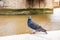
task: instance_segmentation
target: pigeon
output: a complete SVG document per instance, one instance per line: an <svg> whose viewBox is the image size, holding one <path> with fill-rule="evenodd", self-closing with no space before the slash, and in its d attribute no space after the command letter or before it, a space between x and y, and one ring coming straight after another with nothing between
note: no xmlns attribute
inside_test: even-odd
<svg viewBox="0 0 60 40"><path fill-rule="evenodd" d="M34 30L38 32L42 31L43 32L47 34L47 30L43 28L41 28L43 27L38 24L32 21L31 16L28 16L28 19L27 24L29 28ZM35 34L35 32L32 33Z"/></svg>

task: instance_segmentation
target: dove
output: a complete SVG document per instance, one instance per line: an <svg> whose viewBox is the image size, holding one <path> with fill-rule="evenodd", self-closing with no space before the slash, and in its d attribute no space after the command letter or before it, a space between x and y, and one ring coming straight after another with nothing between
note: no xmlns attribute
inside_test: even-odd
<svg viewBox="0 0 60 40"><path fill-rule="evenodd" d="M32 21L31 16L28 16L28 19L27 24L29 28L39 32L41 31L47 34L47 30L43 28L41 28L43 27L38 24ZM35 33L37 32L33 32L33 34Z"/></svg>

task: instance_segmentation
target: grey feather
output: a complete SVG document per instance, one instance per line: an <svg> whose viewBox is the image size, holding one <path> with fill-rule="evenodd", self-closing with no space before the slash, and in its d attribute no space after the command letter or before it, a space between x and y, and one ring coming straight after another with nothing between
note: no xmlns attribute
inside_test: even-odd
<svg viewBox="0 0 60 40"><path fill-rule="evenodd" d="M36 23L31 20L31 16L28 16L28 23L27 21L28 27L31 27L29 28L33 29L37 31L41 31L46 33L47 35L46 29L42 28L42 26L40 26L40 25Z"/></svg>

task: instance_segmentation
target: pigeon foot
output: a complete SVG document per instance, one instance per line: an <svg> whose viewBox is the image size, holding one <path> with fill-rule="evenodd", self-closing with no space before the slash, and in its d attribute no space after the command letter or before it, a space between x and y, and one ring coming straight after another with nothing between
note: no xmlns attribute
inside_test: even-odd
<svg viewBox="0 0 60 40"><path fill-rule="evenodd" d="M31 32L33 33L29 33L32 34L36 34L36 32Z"/></svg>

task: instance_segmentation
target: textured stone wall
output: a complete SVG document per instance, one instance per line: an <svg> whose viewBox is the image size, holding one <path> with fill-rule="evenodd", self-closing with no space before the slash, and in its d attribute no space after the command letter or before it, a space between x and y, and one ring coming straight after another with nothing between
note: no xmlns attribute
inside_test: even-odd
<svg viewBox="0 0 60 40"><path fill-rule="evenodd" d="M27 8L28 5L27 4L26 0L3 0L4 2L4 4L5 8L16 9L20 9ZM52 8L53 6L53 0L45 0L45 4L44 2L40 2L40 5L39 2L36 0L34 0L34 2L33 6L34 4L33 8L45 8L43 7L48 8Z"/></svg>
<svg viewBox="0 0 60 40"><path fill-rule="evenodd" d="M58 7L59 5L59 0L54 0L54 7Z"/></svg>
<svg viewBox="0 0 60 40"><path fill-rule="evenodd" d="M21 8L19 9L23 8L27 8L25 7L26 3L25 0L3 0L4 2L5 9L6 8L14 9L18 9Z"/></svg>
<svg viewBox="0 0 60 40"><path fill-rule="evenodd" d="M46 8L53 8L53 1L55 0L48 0L44 1L46 2Z"/></svg>

